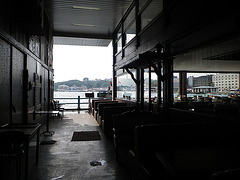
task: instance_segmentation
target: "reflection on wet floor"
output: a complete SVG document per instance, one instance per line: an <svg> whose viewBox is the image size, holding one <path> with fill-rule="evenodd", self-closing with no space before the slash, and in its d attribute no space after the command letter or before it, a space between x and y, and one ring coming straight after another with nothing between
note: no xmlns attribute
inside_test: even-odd
<svg viewBox="0 0 240 180"><path fill-rule="evenodd" d="M73 114L75 113L68 114L66 113L63 119L52 119L50 122L50 130L55 132L53 136L46 136L42 135L40 138L41 142L56 142L54 143L44 143L44 145L40 145L39 164L37 165L33 165L29 179L34 180L51 180L55 179L78 180L100 179L113 180L125 180L129 179L126 169L124 166L116 162L113 144L104 136L100 128L93 117L88 114ZM96 141L71 141L74 131L98 131L103 139ZM40 131L44 131L45 127L42 127ZM32 151L32 155L34 158L34 151Z"/></svg>

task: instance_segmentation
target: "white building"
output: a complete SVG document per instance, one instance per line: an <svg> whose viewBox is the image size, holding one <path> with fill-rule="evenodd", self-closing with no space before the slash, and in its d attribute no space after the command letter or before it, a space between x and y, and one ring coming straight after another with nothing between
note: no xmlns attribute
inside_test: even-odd
<svg viewBox="0 0 240 180"><path fill-rule="evenodd" d="M215 75L214 76L213 74L212 81L214 84L214 86L218 88L218 92L234 91L239 90L239 73L219 73Z"/></svg>

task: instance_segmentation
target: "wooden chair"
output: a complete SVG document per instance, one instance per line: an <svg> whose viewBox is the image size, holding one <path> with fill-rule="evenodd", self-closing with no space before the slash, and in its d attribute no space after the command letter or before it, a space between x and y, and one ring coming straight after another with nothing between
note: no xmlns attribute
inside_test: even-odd
<svg viewBox="0 0 240 180"><path fill-rule="evenodd" d="M62 112L60 113L62 114L58 113L57 117L61 118L61 120L64 115L64 108L62 108L56 105L56 103L53 99L51 102L52 109L53 111L57 111Z"/></svg>
<svg viewBox="0 0 240 180"><path fill-rule="evenodd" d="M21 159L24 153L24 147L23 149L24 143L24 132L14 131L4 131L0 132L0 159L1 159L0 163L6 162L9 160L11 165L11 161L14 160L15 160L16 164L16 175L17 179L21 179ZM11 173L10 171L7 173ZM11 166L10 168L7 169L11 169Z"/></svg>

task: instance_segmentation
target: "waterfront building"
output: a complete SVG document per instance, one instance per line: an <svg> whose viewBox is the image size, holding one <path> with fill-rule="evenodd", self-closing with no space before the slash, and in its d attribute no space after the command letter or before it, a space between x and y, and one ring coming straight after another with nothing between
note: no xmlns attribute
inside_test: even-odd
<svg viewBox="0 0 240 180"><path fill-rule="evenodd" d="M239 91L239 73L218 73L215 75L213 75L212 79L215 87L217 87L219 92L226 92L235 91Z"/></svg>
<svg viewBox="0 0 240 180"><path fill-rule="evenodd" d="M209 86L201 86L197 87L193 87L192 90L193 88L193 93L205 94L209 93L216 94L218 92L218 88L217 87Z"/></svg>
<svg viewBox="0 0 240 180"><path fill-rule="evenodd" d="M179 77L175 76L173 76L173 92L175 93L179 92Z"/></svg>
<svg viewBox="0 0 240 180"><path fill-rule="evenodd" d="M188 85L187 83L188 88L190 88L194 86L194 76L190 76L186 79L188 80Z"/></svg>
<svg viewBox="0 0 240 180"><path fill-rule="evenodd" d="M192 76L188 77L188 86L191 87L206 86L210 86L214 85L212 83L212 75L205 75L207 76L202 76L196 77Z"/></svg>

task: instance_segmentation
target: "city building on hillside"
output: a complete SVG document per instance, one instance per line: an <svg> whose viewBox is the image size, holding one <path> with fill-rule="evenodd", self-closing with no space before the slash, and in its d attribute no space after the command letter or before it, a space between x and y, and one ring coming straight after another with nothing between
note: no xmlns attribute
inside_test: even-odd
<svg viewBox="0 0 240 180"><path fill-rule="evenodd" d="M64 84L63 85L59 85L58 88L58 90L61 90L59 91L64 90L68 90L69 86L68 86Z"/></svg>
<svg viewBox="0 0 240 180"><path fill-rule="evenodd" d="M215 87L217 87L219 92L234 91L239 91L239 74L237 73L219 73L215 75L212 78L213 82Z"/></svg>
<svg viewBox="0 0 240 180"><path fill-rule="evenodd" d="M179 92L179 78L177 76L173 76L173 92L175 93Z"/></svg>
<svg viewBox="0 0 240 180"><path fill-rule="evenodd" d="M202 76L196 77L192 76L188 77L188 87L192 87L207 86L213 86L212 77L214 75L205 75L207 76Z"/></svg>

